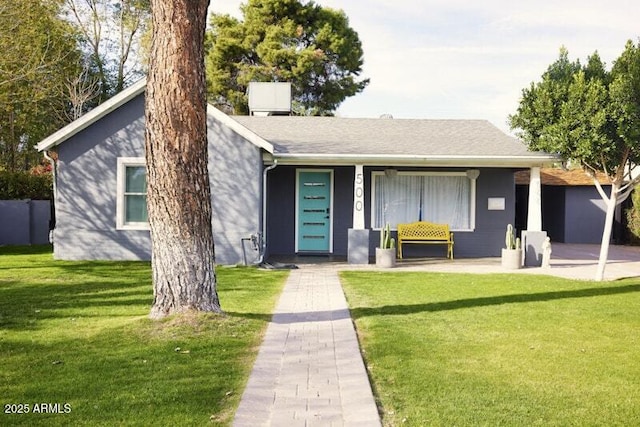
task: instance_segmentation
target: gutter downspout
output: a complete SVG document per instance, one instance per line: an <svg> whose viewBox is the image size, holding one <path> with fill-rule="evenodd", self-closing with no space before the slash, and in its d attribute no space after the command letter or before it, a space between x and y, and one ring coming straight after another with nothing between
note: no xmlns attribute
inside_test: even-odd
<svg viewBox="0 0 640 427"><path fill-rule="evenodd" d="M263 170L262 193L262 221L260 233L261 239L261 249L258 264L261 264L264 260L266 249L267 243L266 235L267 209L267 173L271 170L277 167L277 160L274 160L274 164L268 167Z"/></svg>
<svg viewBox="0 0 640 427"><path fill-rule="evenodd" d="M49 242L53 244L53 230L55 227L55 204L57 197L57 165L55 160L50 156L48 151L44 149L43 153L44 157L49 161L52 167L52 183L53 199L51 203L54 211L54 225L49 234Z"/></svg>

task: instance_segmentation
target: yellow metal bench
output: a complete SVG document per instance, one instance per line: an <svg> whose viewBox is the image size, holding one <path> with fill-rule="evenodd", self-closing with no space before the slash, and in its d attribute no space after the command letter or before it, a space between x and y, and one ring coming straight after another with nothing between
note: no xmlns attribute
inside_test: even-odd
<svg viewBox="0 0 640 427"><path fill-rule="evenodd" d="M398 255L399 259L403 259L403 244L407 243L418 244L447 244L447 258L453 259L453 233L449 231L449 224L439 224L421 221L411 223L398 224L397 229L398 245Z"/></svg>

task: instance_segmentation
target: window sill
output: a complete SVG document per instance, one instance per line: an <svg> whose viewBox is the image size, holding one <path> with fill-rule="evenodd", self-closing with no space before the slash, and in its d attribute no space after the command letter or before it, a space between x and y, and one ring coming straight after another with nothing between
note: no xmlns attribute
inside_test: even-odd
<svg viewBox="0 0 640 427"><path fill-rule="evenodd" d="M135 230L150 230L149 224L147 223L129 223L127 224L119 224L116 226L116 230L130 231Z"/></svg>

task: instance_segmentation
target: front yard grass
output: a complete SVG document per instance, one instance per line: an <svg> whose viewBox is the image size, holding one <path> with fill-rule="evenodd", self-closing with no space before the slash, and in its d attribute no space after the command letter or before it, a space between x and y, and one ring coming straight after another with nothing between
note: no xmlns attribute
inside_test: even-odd
<svg viewBox="0 0 640 427"><path fill-rule="evenodd" d="M16 248L0 247L0 425L141 425L229 425L252 367L263 333L286 277L286 272L257 270L252 268L221 268L217 269L219 297L226 314L222 316L210 314L178 316L161 321L147 319L152 299L150 263L144 262L71 262L53 261L49 247ZM29 414L15 414L19 409Z"/></svg>
<svg viewBox="0 0 640 427"><path fill-rule="evenodd" d="M640 279L606 282L575 281L543 276L412 273L342 272L341 277L385 426L539 425L548 426L584 425L619 426L640 425Z"/></svg>

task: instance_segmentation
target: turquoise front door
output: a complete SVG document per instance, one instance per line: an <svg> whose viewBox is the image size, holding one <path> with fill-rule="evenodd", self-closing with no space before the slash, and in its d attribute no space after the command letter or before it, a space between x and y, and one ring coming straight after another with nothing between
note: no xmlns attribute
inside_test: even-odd
<svg viewBox="0 0 640 427"><path fill-rule="evenodd" d="M331 252L331 214L332 178L331 171L298 171L298 186L297 205L298 209L297 224L297 252Z"/></svg>

